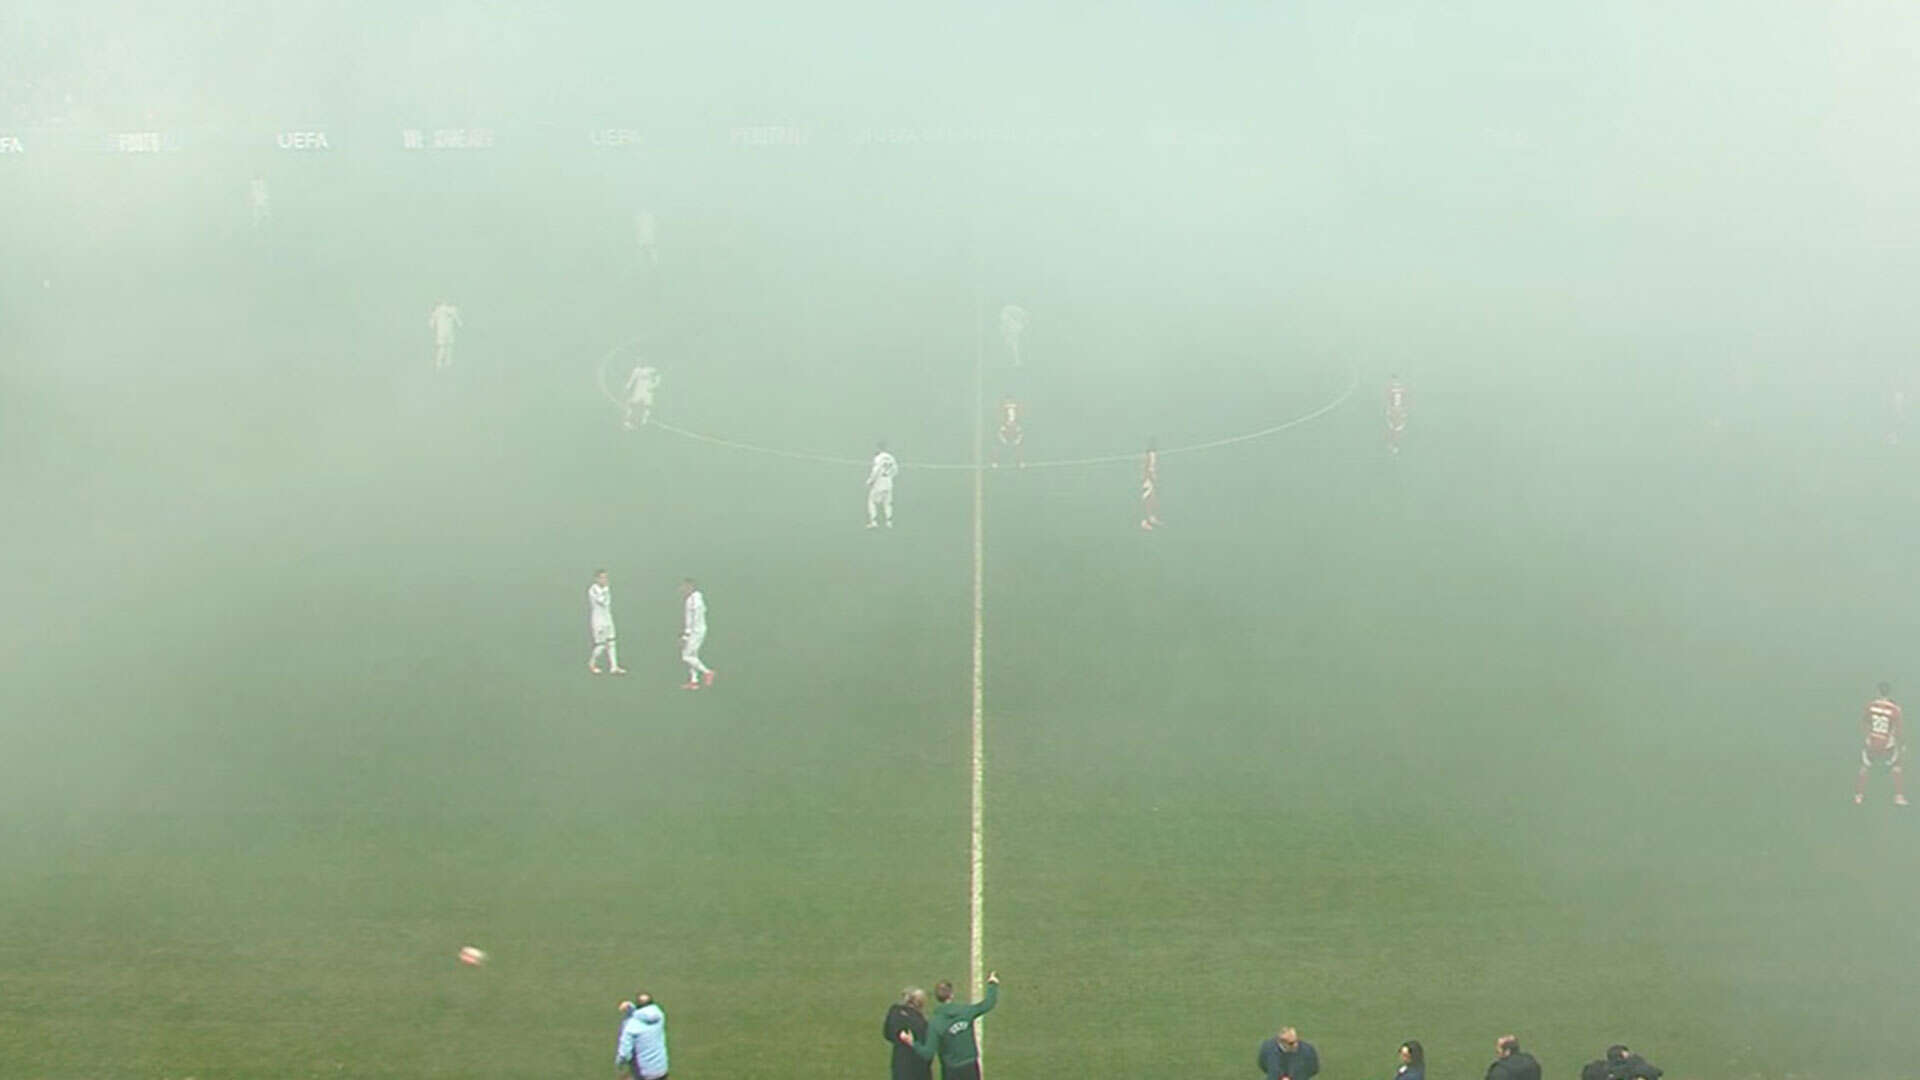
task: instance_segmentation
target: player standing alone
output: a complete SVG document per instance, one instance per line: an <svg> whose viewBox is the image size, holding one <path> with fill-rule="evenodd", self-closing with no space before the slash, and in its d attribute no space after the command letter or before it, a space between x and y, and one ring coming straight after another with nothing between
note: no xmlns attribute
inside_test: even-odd
<svg viewBox="0 0 1920 1080"><path fill-rule="evenodd" d="M1003 396L1000 406L1001 422L997 430L998 443L992 467L999 468L1002 457L1010 452L1017 468L1024 468L1023 444L1024 434L1020 420L1021 404L1009 394Z"/></svg>
<svg viewBox="0 0 1920 1080"><path fill-rule="evenodd" d="M1902 715L1900 707L1891 700L1889 683L1878 683L1878 696L1866 706L1863 719L1865 739L1854 797L1855 805L1863 804L1869 773L1876 764L1886 765L1891 773L1894 789L1894 804L1900 806L1908 805L1903 789L1902 749L1899 742Z"/></svg>
<svg viewBox="0 0 1920 1080"><path fill-rule="evenodd" d="M866 528L871 529L879 528L883 519L886 528L891 528L893 523L893 483L899 469L896 459L890 454L886 442L878 443L876 455L873 457L867 482L869 520Z"/></svg>
<svg viewBox="0 0 1920 1080"><path fill-rule="evenodd" d="M1386 417L1389 452L1396 455L1400 452L1400 442L1406 428L1407 416L1406 388L1397 375L1390 375L1387 387Z"/></svg>
<svg viewBox="0 0 1920 1080"><path fill-rule="evenodd" d="M716 673L701 661L699 654L707 632L706 607L703 595L692 578L684 578L680 586L684 602L683 631L681 638L682 661L689 666L689 679L682 689L695 690L712 686Z"/></svg>
<svg viewBox="0 0 1920 1080"><path fill-rule="evenodd" d="M1150 439L1145 452L1141 485L1141 509L1142 515L1140 526L1141 530L1150 531L1163 524L1158 516L1157 445Z"/></svg>
<svg viewBox="0 0 1920 1080"><path fill-rule="evenodd" d="M430 310L428 323L434 334L434 361L436 370L451 367L455 329L462 325L458 307L442 299Z"/></svg>
<svg viewBox="0 0 1920 1080"><path fill-rule="evenodd" d="M603 674L599 662L602 653L606 653L610 674L623 675L627 673L617 662L616 633L611 610L611 596L607 571L597 570L588 591L591 636L593 647L589 662L589 672L596 675Z"/></svg>
<svg viewBox="0 0 1920 1080"><path fill-rule="evenodd" d="M633 429L648 422L654 401L653 395L660 382L660 375L654 367L641 365L634 368L625 384L628 395L624 425L628 429Z"/></svg>

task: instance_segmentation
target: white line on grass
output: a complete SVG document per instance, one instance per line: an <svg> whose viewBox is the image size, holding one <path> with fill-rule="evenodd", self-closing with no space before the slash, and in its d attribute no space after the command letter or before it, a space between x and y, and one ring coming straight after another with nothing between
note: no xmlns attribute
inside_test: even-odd
<svg viewBox="0 0 1920 1080"><path fill-rule="evenodd" d="M975 405L973 422L972 567L972 647L970 885L969 933L970 956L970 987L976 1001L984 994L984 530L984 363L984 313L980 293L976 288L975 319ZM983 1043L984 1032L976 1033Z"/></svg>
<svg viewBox="0 0 1920 1080"><path fill-rule="evenodd" d="M973 475L971 528L972 582L972 646L970 746L969 981L974 1001L984 996L984 480L984 374L985 358L983 301L976 287L973 446L971 463L919 463L911 468L972 471ZM1357 390L1360 372L1354 367L1345 390L1316 410L1266 428L1216 440L1161 450L1162 456L1209 450L1265 438L1318 419L1345 404ZM685 438L739 450L816 463L856 467L867 466L867 460L788 450L715 437L653 420L651 426ZM1028 463L1029 468L1087 467L1135 461L1138 452ZM626 405L606 384L607 365L615 356L636 342L625 342L604 353L597 367L597 381L604 396L618 408ZM976 1036L984 1062L984 1020L976 1022Z"/></svg>
<svg viewBox="0 0 1920 1080"><path fill-rule="evenodd" d="M1347 387L1336 397L1311 412L1259 430L1193 444L1160 450L1161 458L1231 446L1270 437L1324 416L1345 404L1358 389L1359 371L1357 366L1351 370ZM649 425L670 434L726 448L814 463L863 468L870 464L869 459L835 456L766 446L700 433L654 419ZM1125 453L1082 458L1027 462L1027 469L1076 468L1134 462L1140 459L1140 450ZM973 462L901 462L901 469L979 471L985 468L978 444ZM627 406L606 384L606 366L612 358L636 342L625 342L609 350L600 360L597 379L603 395L616 407L623 409ZM976 357L976 413L985 408L981 389L983 357ZM981 434L976 426L976 445ZM985 346L976 344L977 354Z"/></svg>

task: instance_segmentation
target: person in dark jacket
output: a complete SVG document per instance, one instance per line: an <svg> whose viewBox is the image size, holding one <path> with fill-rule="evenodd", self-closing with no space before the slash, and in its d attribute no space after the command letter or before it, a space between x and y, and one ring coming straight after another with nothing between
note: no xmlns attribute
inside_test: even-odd
<svg viewBox="0 0 1920 1080"><path fill-rule="evenodd" d="M1319 1072L1320 1064L1317 1052L1312 1045L1299 1039L1295 1028L1289 1026L1280 1028L1276 1036L1262 1042L1256 1061L1266 1080L1307 1080Z"/></svg>
<svg viewBox="0 0 1920 1080"><path fill-rule="evenodd" d="M1541 1080L1541 1069L1534 1057L1521 1049L1517 1036L1509 1034L1499 1038L1496 1043L1497 1058L1489 1067L1486 1073L1486 1080Z"/></svg>
<svg viewBox="0 0 1920 1080"><path fill-rule="evenodd" d="M932 1080L932 1063L915 1053L911 1044L901 1041L902 1032L908 1033L912 1042L926 1042L928 1022L924 1012L927 1000L926 991L913 986L904 991L901 1000L890 1007L883 1022L883 1037L892 1047L891 1080Z"/></svg>
<svg viewBox="0 0 1920 1080"><path fill-rule="evenodd" d="M1622 1044L1615 1044L1607 1049L1605 1059L1606 1070L1605 1074L1606 1080L1659 1080L1664 1072Z"/></svg>
<svg viewBox="0 0 1920 1080"><path fill-rule="evenodd" d="M1396 1080L1424 1080L1424 1048L1418 1040L1408 1040L1401 1045L1399 1052L1400 1064L1396 1073Z"/></svg>

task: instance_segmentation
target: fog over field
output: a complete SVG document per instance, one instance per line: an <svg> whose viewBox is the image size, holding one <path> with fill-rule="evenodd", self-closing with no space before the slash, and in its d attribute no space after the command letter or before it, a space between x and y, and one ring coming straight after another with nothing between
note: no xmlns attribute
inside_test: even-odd
<svg viewBox="0 0 1920 1080"><path fill-rule="evenodd" d="M905 987L1004 979L981 1050L992 1076L1252 1076L1256 1047L1289 1023L1318 1048L1327 1080L1392 1077L1403 1041L1424 1042L1434 1078L1481 1075L1510 1031L1558 1078L1623 1042L1675 1078L1912 1078L1920 825L1878 758L1855 805L1867 702L1920 685L1913 284L1920 279L1920 16L1908 4L1166 3L1115 5L151 4L17 0L0 11L0 577L0 1077L603 1076L636 989L664 1006L676 1077L885 1075L874 1026ZM607 570L625 679L590 674L589 583ZM683 578L705 596L712 684L685 691ZM880 443L898 460L892 522L868 494ZM659 373L650 413L628 391L635 368Z"/></svg>

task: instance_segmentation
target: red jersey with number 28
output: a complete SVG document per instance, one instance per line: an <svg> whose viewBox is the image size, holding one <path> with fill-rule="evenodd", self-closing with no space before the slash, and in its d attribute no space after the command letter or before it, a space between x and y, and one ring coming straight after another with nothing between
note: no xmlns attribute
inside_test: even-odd
<svg viewBox="0 0 1920 1080"><path fill-rule="evenodd" d="M1901 724L1901 708L1887 698L1878 698L1868 704L1865 711L1866 745L1871 750L1884 750L1898 744Z"/></svg>

